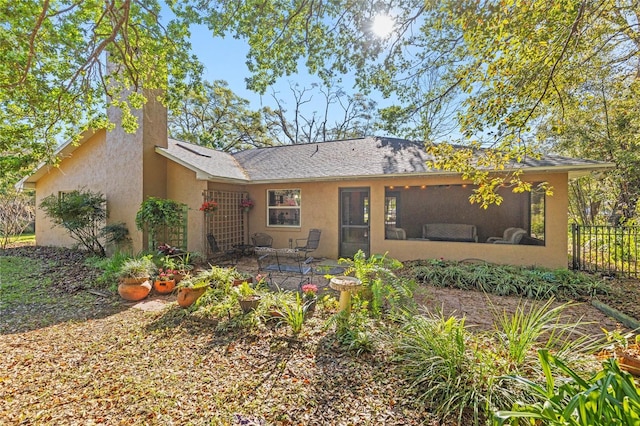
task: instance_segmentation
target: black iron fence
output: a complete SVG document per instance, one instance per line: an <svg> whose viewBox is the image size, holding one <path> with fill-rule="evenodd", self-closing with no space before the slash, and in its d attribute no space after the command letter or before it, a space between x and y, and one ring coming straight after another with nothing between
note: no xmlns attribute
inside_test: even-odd
<svg viewBox="0 0 640 426"><path fill-rule="evenodd" d="M615 226L597 225L589 226L572 224L572 268L576 270L634 277L639 277L638 260L640 226Z"/></svg>

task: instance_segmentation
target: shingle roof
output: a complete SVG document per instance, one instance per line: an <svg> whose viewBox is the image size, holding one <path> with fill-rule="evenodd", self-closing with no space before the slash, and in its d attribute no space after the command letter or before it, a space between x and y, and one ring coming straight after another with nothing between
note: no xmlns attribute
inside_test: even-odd
<svg viewBox="0 0 640 426"><path fill-rule="evenodd" d="M427 168L426 163L430 158L421 143L401 139L381 137L369 137L365 138L294 145L286 145L248 150L230 154L179 141L169 140L168 148L157 148L158 152L190 168L199 174L199 178L254 182L266 182L290 180L301 181L351 179L361 177L375 177L419 174L452 173ZM539 159L528 158L522 163L514 166L534 170L548 171L561 169L570 172L587 171L612 168L612 164L592 160L576 159L553 155L546 155Z"/></svg>

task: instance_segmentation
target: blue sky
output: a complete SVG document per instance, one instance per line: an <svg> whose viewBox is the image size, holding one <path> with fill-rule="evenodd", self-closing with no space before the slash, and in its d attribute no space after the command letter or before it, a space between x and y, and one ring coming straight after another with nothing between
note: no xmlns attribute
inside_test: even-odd
<svg viewBox="0 0 640 426"><path fill-rule="evenodd" d="M204 79L211 81L218 79L226 81L231 89L239 96L249 100L253 109L258 109L263 106L276 107L269 88L263 96L247 89L245 79L250 76L246 64L246 58L249 48L245 41L230 37L222 38L218 37L213 38L209 30L204 26L196 26L192 29L192 36L191 40L193 51L203 63L205 67ZM272 88L278 92L278 97L284 101L287 109L294 107L294 101L290 94L289 83L298 83L301 88L305 87L310 88L312 83L320 83L319 78L311 75L302 66L297 74L280 78ZM311 116L314 110L320 110L325 106L319 93L312 92L313 100L303 111L303 115ZM344 76L343 81L340 85L348 95L358 93L353 87L354 81L353 76ZM371 97L378 103L378 107L386 106L389 102L372 93Z"/></svg>

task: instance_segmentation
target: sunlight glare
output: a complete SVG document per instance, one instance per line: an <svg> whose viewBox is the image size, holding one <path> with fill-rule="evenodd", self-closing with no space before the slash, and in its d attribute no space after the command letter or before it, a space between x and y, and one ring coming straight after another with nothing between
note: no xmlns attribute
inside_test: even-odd
<svg viewBox="0 0 640 426"><path fill-rule="evenodd" d="M394 23L393 18L388 15L384 14L379 14L375 16L372 25L372 30L377 36L382 38L387 36L393 31Z"/></svg>

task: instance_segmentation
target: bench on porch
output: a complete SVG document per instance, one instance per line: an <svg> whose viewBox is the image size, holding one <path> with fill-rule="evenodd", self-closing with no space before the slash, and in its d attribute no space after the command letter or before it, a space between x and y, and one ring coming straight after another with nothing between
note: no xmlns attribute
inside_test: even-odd
<svg viewBox="0 0 640 426"><path fill-rule="evenodd" d="M467 224L445 223L431 223L423 225L423 239L434 241L447 241L470 242L478 242L477 230L475 225Z"/></svg>
<svg viewBox="0 0 640 426"><path fill-rule="evenodd" d="M299 279L298 286L305 281L311 282L314 272L312 263L313 257L306 257L304 251L288 248L255 247L255 252L258 264L258 273L266 275L268 280L278 288L286 281L290 278L295 278ZM280 282L274 282L274 278L280 280Z"/></svg>

